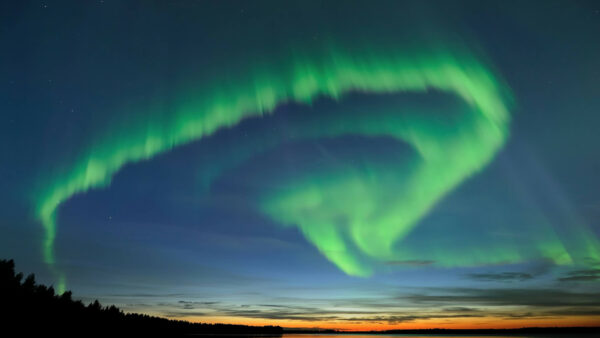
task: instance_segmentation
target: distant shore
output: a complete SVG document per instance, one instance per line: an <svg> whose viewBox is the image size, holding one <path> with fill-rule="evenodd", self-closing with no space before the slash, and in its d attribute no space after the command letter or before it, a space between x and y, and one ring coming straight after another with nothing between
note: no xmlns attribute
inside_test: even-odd
<svg viewBox="0 0 600 338"><path fill-rule="evenodd" d="M497 336L553 336L576 335L591 335L600 337L600 326L596 327L530 327L506 329L417 329L395 330L358 331L322 330L314 329L316 330L291 329L283 328L283 334L331 334L358 335L362 334L377 335L455 335L474 336L474 335Z"/></svg>

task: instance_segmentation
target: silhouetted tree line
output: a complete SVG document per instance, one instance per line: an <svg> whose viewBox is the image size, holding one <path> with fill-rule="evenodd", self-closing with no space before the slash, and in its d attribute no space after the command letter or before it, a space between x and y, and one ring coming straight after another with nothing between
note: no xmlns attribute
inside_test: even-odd
<svg viewBox="0 0 600 338"><path fill-rule="evenodd" d="M54 288L36 284L35 277L32 273L24 279L22 273L15 274L14 260L0 260L0 303L3 315L0 315L0 336L8 337L4 334L13 330L20 335L25 335L29 333L55 333L78 334L85 336L104 334L112 336L121 334L158 335L217 334L242 334L255 335L270 334L277 335L283 333L283 328L276 326L267 326L261 327L238 325L192 323L185 321L168 319L133 313L125 313L113 305L104 307L97 300L87 305L78 300L73 300L71 291L65 292L61 295L56 294Z"/></svg>

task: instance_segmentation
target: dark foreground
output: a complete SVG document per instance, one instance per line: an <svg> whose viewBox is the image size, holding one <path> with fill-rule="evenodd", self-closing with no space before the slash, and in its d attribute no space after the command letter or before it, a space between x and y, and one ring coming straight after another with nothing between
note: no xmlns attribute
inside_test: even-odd
<svg viewBox="0 0 600 338"><path fill-rule="evenodd" d="M147 335L155 336L159 335L167 337L194 334L214 335L218 334L231 335L281 335L283 331L282 327L270 326L259 327L239 325L211 324L192 323L185 321L172 320L140 314L134 314L124 313L114 305L103 307L97 300L86 306L80 301L73 300L70 290L58 296L52 287L36 284L34 274L29 275L24 281L21 273L15 275L14 260L0 260L0 297L4 315L1 319L1 330L5 333L14 330L25 337L29 333L40 333L77 334L83 337L102 335L106 337L119 336L123 334L138 336Z"/></svg>
<svg viewBox="0 0 600 338"><path fill-rule="evenodd" d="M409 330L396 330L378 331L360 332L360 334L373 335L412 335L419 336L423 335L430 336L469 336L475 338L472 336L504 336L533 337L537 336L546 337L561 336L568 337L587 336L600 337L600 327L526 327L528 328L506 329L431 329Z"/></svg>
<svg viewBox="0 0 600 338"><path fill-rule="evenodd" d="M435 329L401 330L370 331L354 332L342 332L333 330L317 331L297 331L284 329L284 333L288 338L299 337L304 334L310 333L312 338L329 336L334 335L345 335L356 338L360 337L375 336L386 337L397 336L426 338L427 337L457 337L457 336L474 338L483 337L521 337L525 338L530 337L600 337L600 327L527 327L529 328L506 329Z"/></svg>
<svg viewBox="0 0 600 338"><path fill-rule="evenodd" d="M192 323L184 321L172 320L140 314L124 313L114 305L103 307L98 301L85 305L80 301L73 300L71 292L67 291L61 295L55 294L54 288L36 284L34 274L29 275L23 282L23 273L15 274L14 260L0 260L0 296L3 315L0 319L0 335L4 336L7 332L16 332L21 336L32 334L53 334L89 336L120 336L125 334L135 336L160 336L169 337L187 335L220 336L244 336L249 337L286 335L291 338L300 335L307 337L317 337L325 335L347 335L351 336L394 335L443 336L516 336L524 337L577 336L600 337L600 327L586 328L531 328L496 330L447 330L443 329L374 331L349 333L332 330L322 330L314 331L287 329L277 326L254 326Z"/></svg>

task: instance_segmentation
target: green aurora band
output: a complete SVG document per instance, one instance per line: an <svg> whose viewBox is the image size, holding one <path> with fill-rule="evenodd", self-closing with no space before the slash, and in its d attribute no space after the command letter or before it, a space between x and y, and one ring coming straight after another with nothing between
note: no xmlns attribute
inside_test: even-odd
<svg viewBox="0 0 600 338"><path fill-rule="evenodd" d="M400 49L382 52L372 49L363 49L360 53L339 49L325 48L308 55L293 54L276 62L250 67L236 78L236 84L218 80L207 81L195 95L168 114L146 114L143 120L123 125L122 130L111 130L88 147L79 158L46 183L36 199L36 214L46 232L43 248L44 261L51 267L55 265L54 243L57 231L57 211L60 205L75 195L94 189L108 186L113 176L126 164L151 158L179 146L208 136L223 128L234 126L244 119L270 113L279 105L290 102L308 104L320 97L329 97L337 100L352 92L371 94L402 93L424 93L433 90L454 95L464 101L470 109L450 124L432 124L418 114L407 116L388 110L376 119L366 112L352 124L326 123L308 131L303 137L334 137L351 133L372 136L389 136L411 145L419 156L405 173L380 170L381 176L349 171L345 173L324 172L293 182L292 189L263 195L260 208L277 222L299 226L307 238L331 261L349 275L365 276L372 272L351 251L353 245L368 257L380 260L394 259L394 244L409 232L437 201L467 178L487 165L508 138L511 100L508 90L490 71L471 54L442 48L427 49L417 54ZM562 250L548 250L545 256L559 262L568 261ZM391 194L381 187L391 185L395 178L402 181L402 190ZM64 276L60 276L58 290L64 289Z"/></svg>

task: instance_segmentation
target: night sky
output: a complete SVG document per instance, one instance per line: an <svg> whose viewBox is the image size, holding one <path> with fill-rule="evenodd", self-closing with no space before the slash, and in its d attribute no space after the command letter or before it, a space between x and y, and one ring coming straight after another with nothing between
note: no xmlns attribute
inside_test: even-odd
<svg viewBox="0 0 600 338"><path fill-rule="evenodd" d="M89 1L5 1L0 4L0 183L0 257L15 259L17 271L34 272L38 280L85 301L96 299L129 311L192 321L348 329L518 327L526 326L589 325L600 323L600 114L600 3L571 1L256 1Z"/></svg>

